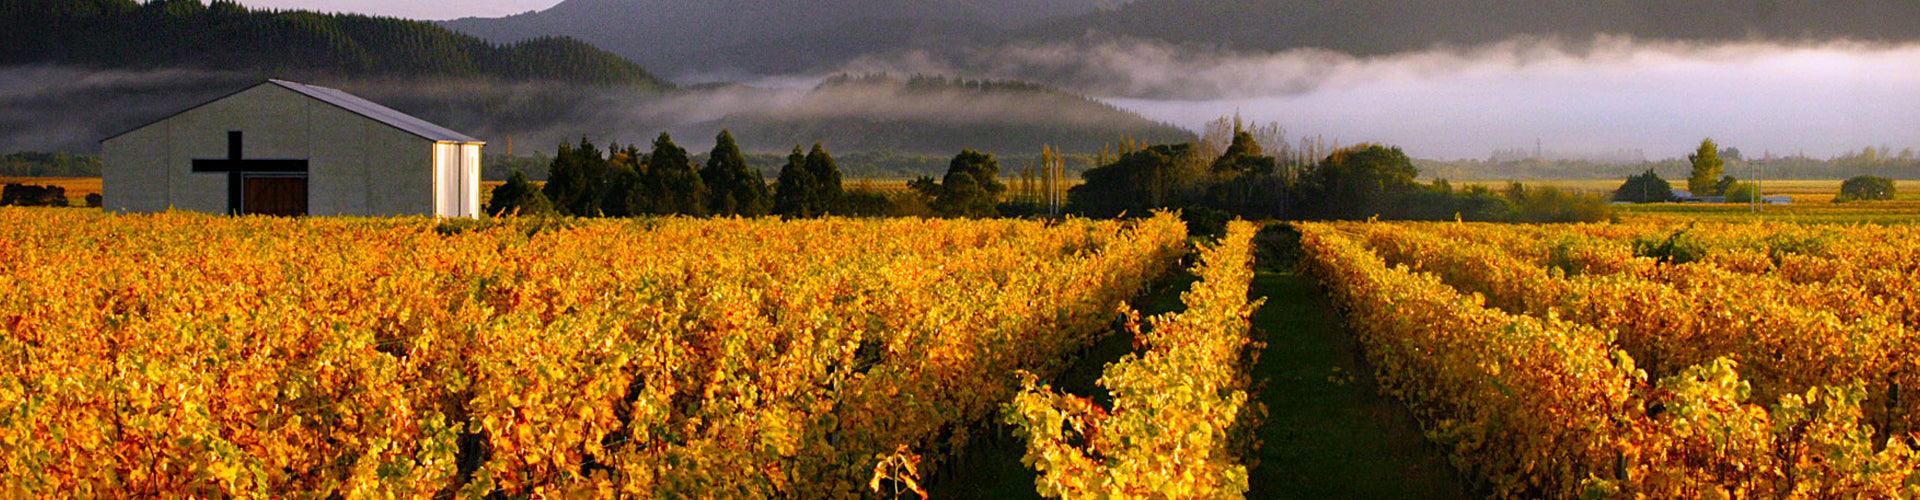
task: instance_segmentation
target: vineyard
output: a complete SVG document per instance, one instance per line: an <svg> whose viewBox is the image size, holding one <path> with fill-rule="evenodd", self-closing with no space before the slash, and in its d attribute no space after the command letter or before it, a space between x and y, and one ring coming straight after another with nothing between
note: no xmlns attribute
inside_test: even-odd
<svg viewBox="0 0 1920 500"><path fill-rule="evenodd" d="M523 496L840 498L870 495L876 486L911 490L917 463L940 461L1024 390L1018 371L1044 379L1115 324L1115 306L1173 267L1187 251L1184 225L1170 214L1135 221L729 220L552 221L440 225L426 219L228 218L188 214L117 216L81 211L0 208L0 479L10 496L268 497L343 498Z"/></svg>
<svg viewBox="0 0 1920 500"><path fill-rule="evenodd" d="M1040 493L1051 498L1241 498L1249 488L1249 472L1244 455L1256 446L1251 435L1265 409L1259 401L1249 401L1250 371L1262 346L1249 337L1250 317L1263 302L1247 297L1253 276L1251 243L1256 229L1252 223L1234 221L1220 244L1200 250L1202 263L1193 270L1203 281L1181 297L1187 310L1151 317L1144 328L1131 310L1129 328L1144 351L1106 366L1099 383L1112 393L1111 409L1084 397L1057 393L1028 374L1007 418L1027 435L1027 452L1023 461L1043 474L1036 482Z"/></svg>
<svg viewBox="0 0 1920 500"><path fill-rule="evenodd" d="M1920 494L1920 459L1913 451L1920 384L1920 300L1912 285L1920 268L1920 230L1863 226L1670 224L1531 226L1443 223L1343 223L1300 225L1307 264L1342 310L1375 368L1383 390L1404 401L1426 425L1429 437L1451 451L1456 466L1501 498L1649 497L1654 498L1910 498Z"/></svg>

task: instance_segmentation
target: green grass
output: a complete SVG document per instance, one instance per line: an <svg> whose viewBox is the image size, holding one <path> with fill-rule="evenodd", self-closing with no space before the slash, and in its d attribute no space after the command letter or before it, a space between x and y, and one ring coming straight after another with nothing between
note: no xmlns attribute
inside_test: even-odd
<svg viewBox="0 0 1920 500"><path fill-rule="evenodd" d="M1295 272L1261 271L1256 277L1250 294L1268 299L1252 320L1257 334L1267 344L1253 377L1267 380L1258 397L1269 407L1267 420L1259 432L1262 441L1247 497L1267 499L1297 498L1308 499L1335 498L1393 499L1467 498L1440 449L1426 441L1409 413L1395 401L1378 395L1371 373L1338 316L1311 278Z"/></svg>

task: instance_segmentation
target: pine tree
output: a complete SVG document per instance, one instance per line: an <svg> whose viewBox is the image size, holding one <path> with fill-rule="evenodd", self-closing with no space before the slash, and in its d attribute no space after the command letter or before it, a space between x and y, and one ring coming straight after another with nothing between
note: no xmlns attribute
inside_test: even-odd
<svg viewBox="0 0 1920 500"><path fill-rule="evenodd" d="M563 214L583 217L599 215L601 203L600 198L604 188L607 166L607 162L595 145L583 137L578 147L571 147L563 142L549 168L548 182L542 191L554 206L555 210Z"/></svg>
<svg viewBox="0 0 1920 500"><path fill-rule="evenodd" d="M816 189L817 185L811 172L807 169L806 155L802 153L800 146L796 145L789 156L786 165L782 167L774 189L774 213L782 216L802 218L809 218L819 214L815 209Z"/></svg>
<svg viewBox="0 0 1920 500"><path fill-rule="evenodd" d="M723 129L716 138L716 144L710 155L706 167L701 170L700 175L709 192L708 208L712 214L719 216L734 216L757 217L770 214L773 202L760 171L750 169L730 132Z"/></svg>
<svg viewBox="0 0 1920 500"><path fill-rule="evenodd" d="M834 160L821 143L816 142L812 149L805 157L805 165L814 183L813 212L820 215L845 212L845 200L841 175Z"/></svg>
<svg viewBox="0 0 1920 500"><path fill-rule="evenodd" d="M1712 139L1705 139L1701 144L1696 153L1688 156L1692 166L1691 176L1688 181L1689 190L1695 196L1712 196L1721 194L1718 189L1724 163L1718 157L1718 148Z"/></svg>
<svg viewBox="0 0 1920 500"><path fill-rule="evenodd" d="M641 154L633 144L621 151L610 155L606 186L602 201L602 210L604 215L610 217L632 217L646 214L649 200L644 188L640 172L645 167Z"/></svg>
<svg viewBox="0 0 1920 500"><path fill-rule="evenodd" d="M640 177L648 197L648 213L663 215L678 214L701 216L706 214L707 190L685 149L673 143L669 134L664 132L654 141L652 153L647 156L646 167Z"/></svg>

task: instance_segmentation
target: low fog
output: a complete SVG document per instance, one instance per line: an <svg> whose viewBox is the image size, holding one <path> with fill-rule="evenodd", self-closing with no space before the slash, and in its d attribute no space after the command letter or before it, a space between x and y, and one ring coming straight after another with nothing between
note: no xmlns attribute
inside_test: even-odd
<svg viewBox="0 0 1920 500"><path fill-rule="evenodd" d="M822 86L823 78L804 78L787 85L764 88L738 85L711 86L663 93L642 89L464 78L400 79L340 79L311 75L286 79L337 88L487 141L489 154L552 154L557 144L586 138L600 145L645 143L668 131L679 145L697 151L711 148L716 133L727 127L750 152L784 153L794 146L821 142L836 151L889 151L920 155L950 155L969 147L991 152L1032 154L1048 144L1089 152L1125 136L1158 141L1184 141L1191 135L1170 125L1153 123L1105 102L1062 93L1027 89L977 90L950 83L910 88L904 75L857 77ZM0 68L0 90L0 151L30 150L98 154L100 140L258 83L262 79L236 73L181 70L140 71L38 66Z"/></svg>
<svg viewBox="0 0 1920 500"><path fill-rule="evenodd" d="M1319 49L1261 53L1090 34L1070 41L1016 43L952 55L897 51L814 73L757 77L745 82L659 94L547 84L450 81L321 81L491 141L490 153L501 153L510 136L519 155L552 148L561 140L640 142L666 130L691 149L707 148L720 127L750 130L742 145L764 152L783 152L797 142L824 140L838 151L880 149L907 142L928 150L955 149L966 144L927 144L924 135L951 133L925 127L842 130L845 123L1024 124L1033 135L1120 120L1112 109L1085 101L952 93L920 94L882 85L815 89L824 79L841 74L937 75L1041 82L1193 131L1216 118L1237 113L1256 122L1277 122L1297 136L1319 136L1346 144L1373 141L1401 146L1417 158L1485 158L1495 150L1541 146L1564 153L1642 151L1648 159L1679 157L1707 136L1753 154L1830 156L1868 146L1915 147L1920 133L1920 45L1758 42L1702 44L1604 38L1576 41L1525 39L1467 48L1452 47L1364 58ZM0 151L45 150L96 153L99 139L245 86L253 79L238 74L182 71L100 71L69 68L0 68Z"/></svg>
<svg viewBox="0 0 1920 500"><path fill-rule="evenodd" d="M1865 146L1913 146L1920 133L1920 62L1920 46L1833 42L1813 44L1758 42L1710 44L1651 42L1611 36L1573 42L1555 39L1523 39L1469 48L1446 48L1365 58L1312 48L1267 54L1090 34L1075 41L1015 44L944 58L917 51L864 58L845 69L854 72L959 73L984 77L1044 81L1101 98L1152 118L1196 130L1211 119L1237 113L1260 122L1275 121L1297 134L1318 135L1348 143L1367 141L1402 145L1413 155L1432 158L1483 158L1496 149L1536 146L1577 153L1643 149L1651 159L1681 156L1705 136L1752 151L1825 157Z"/></svg>

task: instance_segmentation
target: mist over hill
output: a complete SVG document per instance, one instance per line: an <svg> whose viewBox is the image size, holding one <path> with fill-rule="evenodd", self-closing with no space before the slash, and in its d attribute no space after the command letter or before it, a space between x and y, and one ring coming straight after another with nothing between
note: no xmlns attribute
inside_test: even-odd
<svg viewBox="0 0 1920 500"><path fill-rule="evenodd" d="M500 42L552 35L570 35L634 60L678 81L716 81L764 75L842 70L841 65L874 59L895 60L903 54L946 61L971 75L1010 77L994 73L993 56L1010 50L1061 42L1125 40L1165 44L1197 51L1273 52L1312 48L1354 56L1375 56L1442 47L1472 46L1521 39L1553 39L1573 44L1611 37L1684 42L1818 42L1838 40L1892 42L1920 40L1920 3L1904 0L1444 0L1337 2L1298 0L971 0L784 0L568 0L544 11L493 19L472 18L443 22L444 26ZM1073 82L1042 81L1067 87Z"/></svg>
<svg viewBox="0 0 1920 500"><path fill-rule="evenodd" d="M1073 153L1092 153L1128 137L1136 141L1181 142L1192 139L1192 133L1089 98L1031 84L880 76L833 78L815 88L790 89L714 86L660 92L634 87L582 86L555 82L460 78L320 77L306 82L342 89L398 110L489 141L488 154L552 152L558 143L587 137L599 142L631 143L649 140L664 130L695 151L707 148L718 130L730 128L747 151L783 153L795 145L821 142L841 153L868 151L950 156L965 147L1000 154L1033 154L1044 144ZM0 69L0 151L61 151L95 155L99 140L260 81L248 73L177 69L133 70L40 65Z"/></svg>
<svg viewBox="0 0 1920 500"><path fill-rule="evenodd" d="M1601 35L1626 36L1645 40L1703 42L1812 42L1838 40L1894 42L1920 40L1920 2L1901 0L1441 0L1329 2L1305 0L1138 0L1117 9L1057 20L1022 32L1022 39L1065 39L1089 32L1181 43L1197 43L1239 50L1275 51L1300 48L1319 48L1363 56L1422 50L1439 45L1465 46L1500 42L1519 37L1589 40Z"/></svg>
<svg viewBox="0 0 1920 500"><path fill-rule="evenodd" d="M553 35L576 37L681 80L711 80L746 74L769 74L828 68L850 59L875 52L898 49L934 50L1002 41L1011 29L1116 7L1121 0L568 0L546 10L499 18L468 18L441 22L444 26L501 43Z"/></svg>
<svg viewBox="0 0 1920 500"><path fill-rule="evenodd" d="M736 112L714 121L713 127L730 126L743 145L761 151L818 141L850 151L888 151L924 155L951 155L963 148L1006 154L1037 152L1044 146L1076 153L1090 153L1107 148L1118 148L1122 139L1152 143L1186 142L1194 139L1194 133L1099 101L1034 84L1009 81L981 81L926 77L903 78L889 75L839 76L786 102L742 107Z"/></svg>
<svg viewBox="0 0 1920 500"><path fill-rule="evenodd" d="M1179 141L1192 133L1077 95L1034 84L897 77L815 78L774 89L731 85L676 88L634 63L570 38L545 36L497 44L420 21L292 11L255 11L231 2L99 0L0 0L0 19L17 28L0 34L0 150L97 152L98 140L270 78L284 78L341 89L488 141L492 152L503 153L516 141L519 154L551 149L561 141L589 137L599 140L641 141L668 130L693 147L708 141L722 128L731 128L746 148L771 152L820 141L841 152L884 151L947 156L965 148L1004 153L1034 153L1044 144L1088 153L1123 139ZM957 2L899 1L895 12L934 12L948 19L1003 19L1010 1Z"/></svg>

